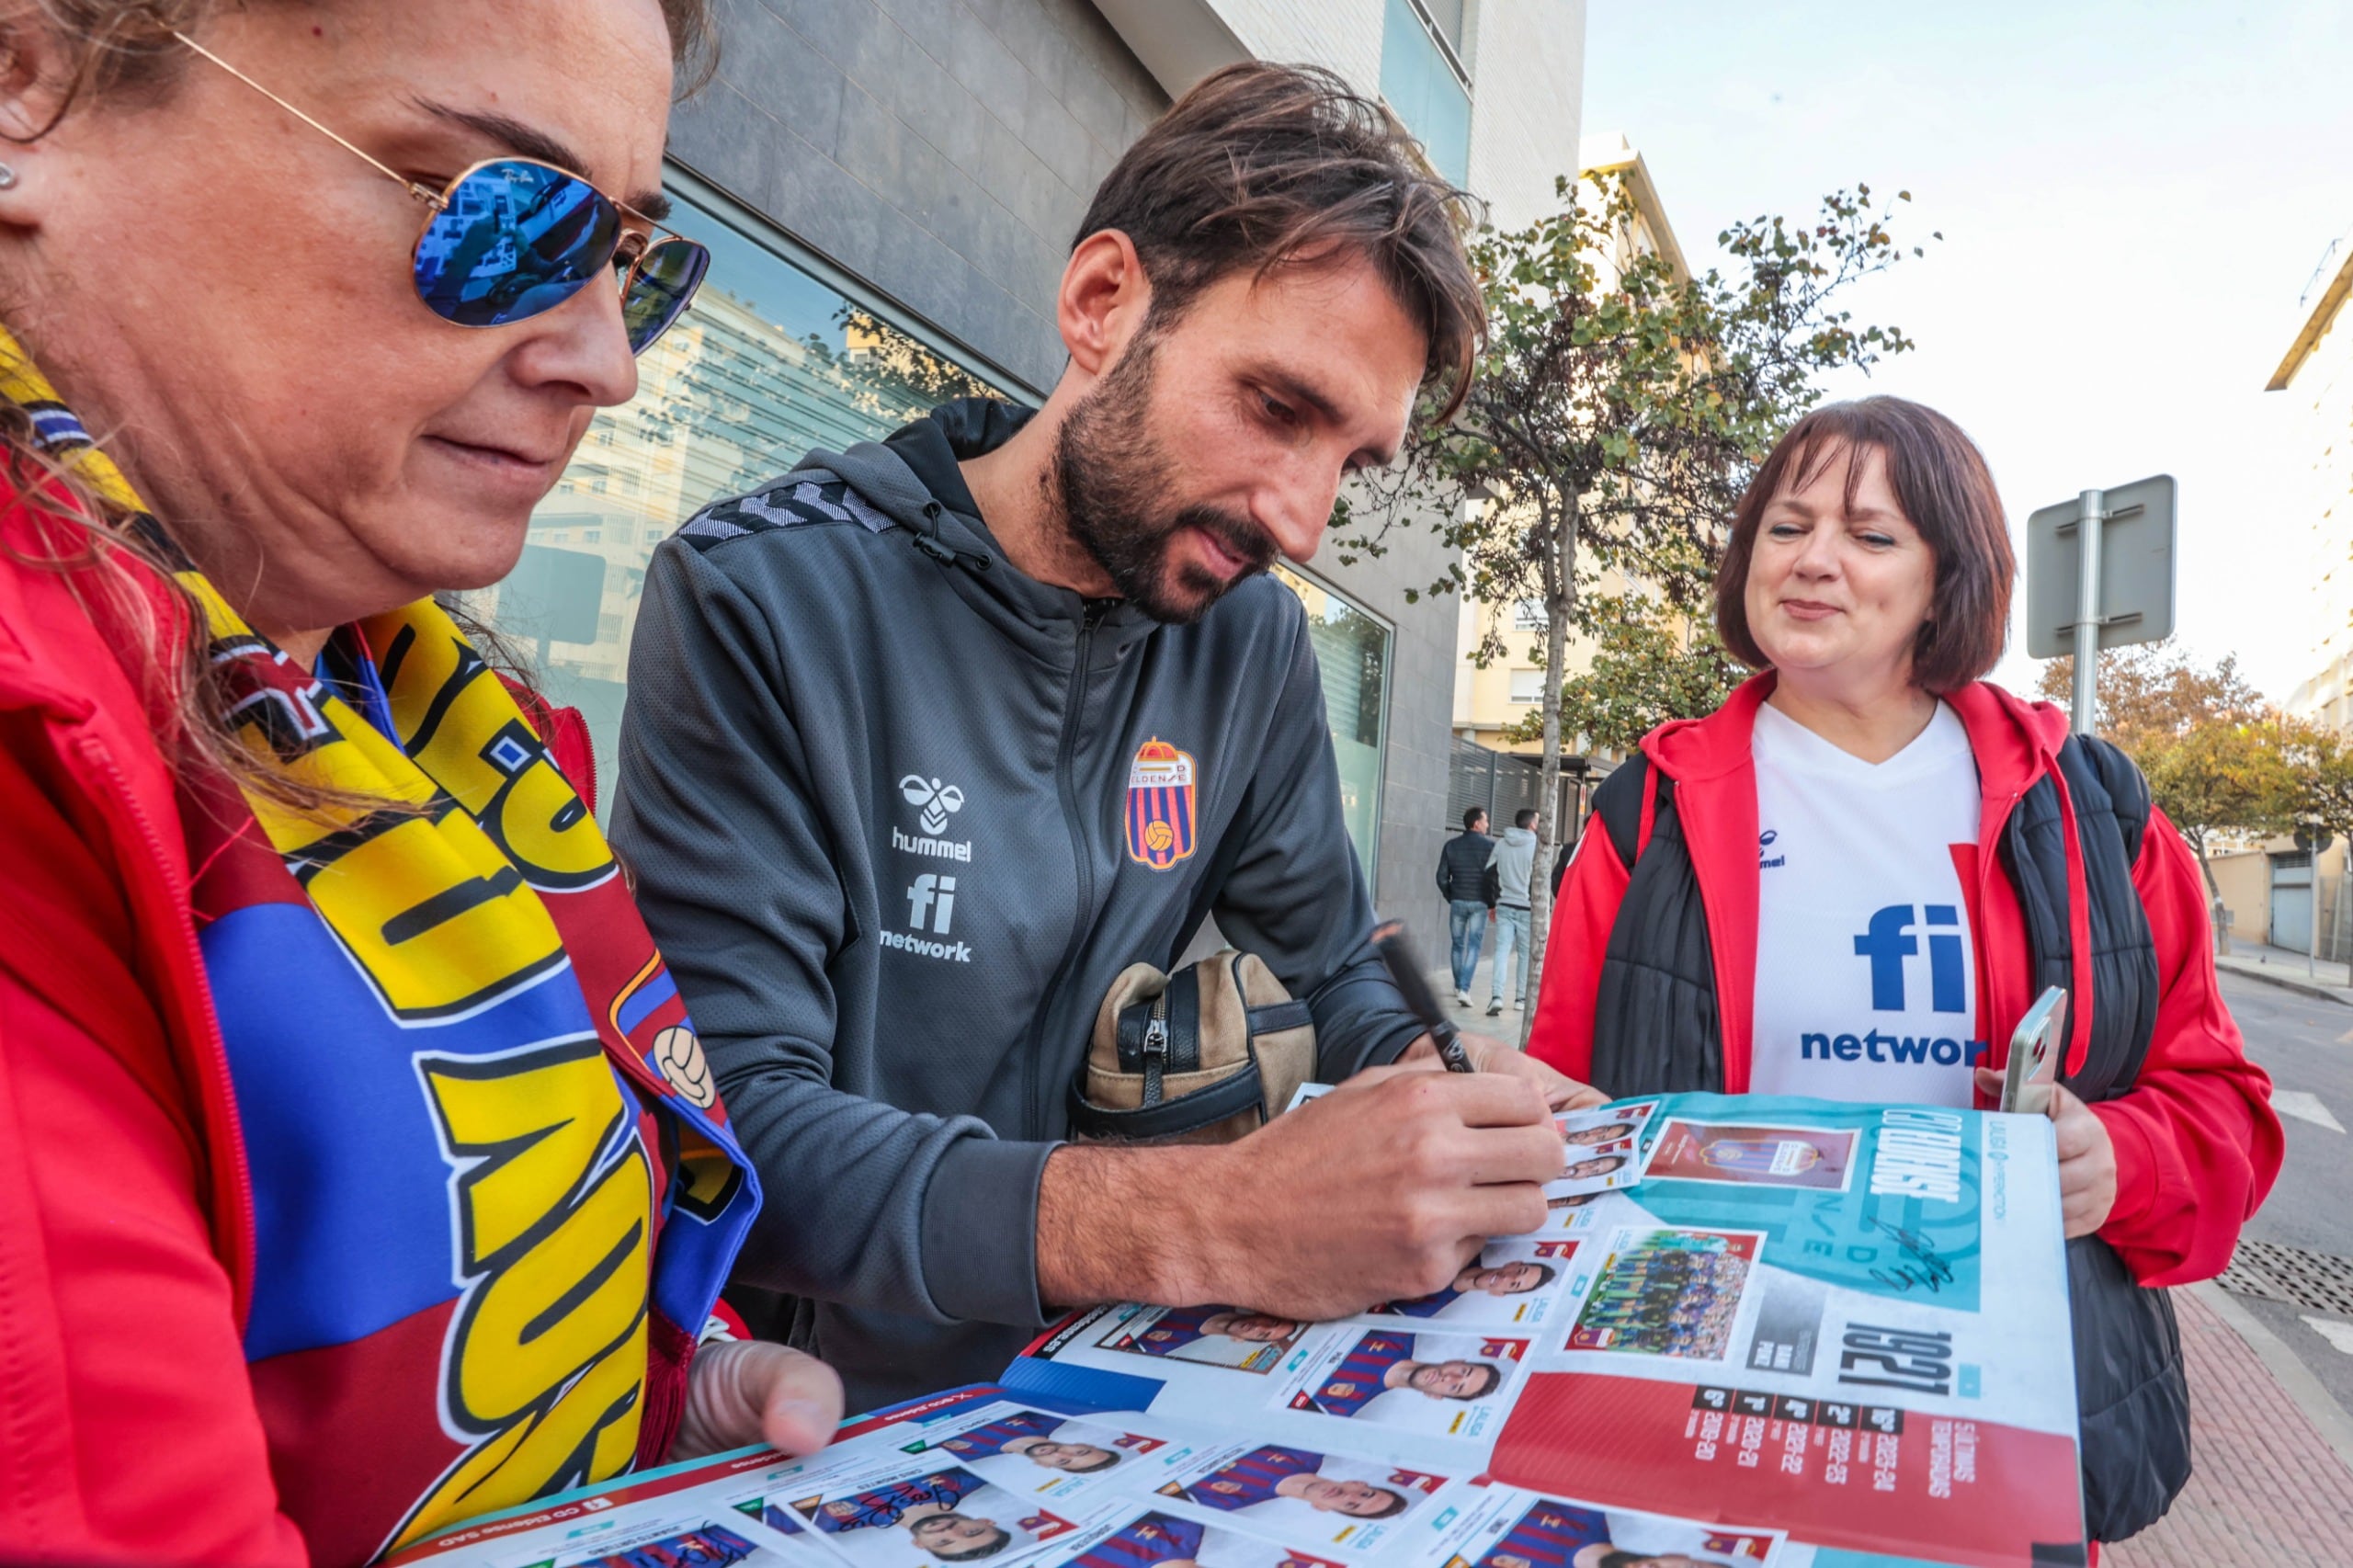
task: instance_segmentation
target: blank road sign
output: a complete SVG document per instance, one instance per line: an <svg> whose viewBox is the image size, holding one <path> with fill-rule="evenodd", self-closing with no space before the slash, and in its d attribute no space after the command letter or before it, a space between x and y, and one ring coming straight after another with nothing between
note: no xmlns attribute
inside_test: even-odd
<svg viewBox="0 0 2353 1568"><path fill-rule="evenodd" d="M2169 475L2157 475L2105 492L2103 505L2107 514L2100 551L2101 602L2097 645L2103 649L2160 640L2171 634L2175 619L2176 481ZM2040 659L2073 653L2079 586L2078 499L2032 512L2027 528L2027 637L2029 656Z"/></svg>

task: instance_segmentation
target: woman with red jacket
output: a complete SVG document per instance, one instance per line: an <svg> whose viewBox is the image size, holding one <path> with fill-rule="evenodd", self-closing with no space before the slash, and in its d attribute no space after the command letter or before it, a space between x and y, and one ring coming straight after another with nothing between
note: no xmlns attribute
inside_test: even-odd
<svg viewBox="0 0 2353 1568"><path fill-rule="evenodd" d="M433 596L498 580L594 413L635 392L634 357L685 308L706 254L655 224L671 78L709 22L699 0L424 0L283 4L78 0L0 14L0 1560L356 1564L470 1517L628 1469L761 1439L803 1450L824 1444L840 1413L840 1383L824 1365L774 1344L699 1344L760 1188L729 1127L684 1007L586 806L551 756L551 715L509 692Z"/></svg>
<svg viewBox="0 0 2353 1568"><path fill-rule="evenodd" d="M2187 1474L2186 1393L2169 1304L2155 1289L2215 1276L2278 1173L2283 1144L2268 1090L2218 993L2200 867L2127 758L2100 742L2069 737L2066 715L1984 682L2004 644L2014 563L1999 498L1979 451L1952 422L1917 403L1881 396L1815 410L1783 437L1738 506L1717 585L1717 620L1725 646L1760 670L1711 718L1663 724L1602 787L1555 910L1530 1052L1613 1096L1677 1089L1985 1107L1996 1102L2011 1029L2048 984L2070 993L2054 1120L2074 1292L2088 1511L2097 1539L2120 1539L2155 1517Z"/></svg>

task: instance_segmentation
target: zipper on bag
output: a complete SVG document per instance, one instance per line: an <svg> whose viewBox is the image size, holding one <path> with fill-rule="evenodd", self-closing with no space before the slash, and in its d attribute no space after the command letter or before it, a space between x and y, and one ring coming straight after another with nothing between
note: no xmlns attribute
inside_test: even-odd
<svg viewBox="0 0 2353 1568"><path fill-rule="evenodd" d="M1150 1107L1160 1103L1163 1092L1163 1080L1169 1046L1169 1039L1166 1020L1167 998L1165 991L1154 1000L1142 1040L1143 1106Z"/></svg>

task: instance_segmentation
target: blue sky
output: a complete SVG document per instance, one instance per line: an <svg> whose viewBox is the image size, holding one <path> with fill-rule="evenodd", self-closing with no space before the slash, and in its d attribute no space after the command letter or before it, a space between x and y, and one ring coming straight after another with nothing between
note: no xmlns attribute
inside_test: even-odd
<svg viewBox="0 0 2353 1568"><path fill-rule="evenodd" d="M2308 585L2321 551L2300 392L2263 392L2302 318L2295 302L2330 242L2353 227L2353 6L2308 0L2258 5L1799 3L1590 0L1582 117L1586 133L1621 130L1643 153L1686 253L1699 267L1717 260L1715 235L1737 216L1811 213L1824 191L1858 181L1915 197L1898 234L1916 234L1929 252L1854 293L1856 319L1900 324L1920 347L1838 392L1884 390L1929 403L1955 417L1984 447L2018 531L2033 508L2163 471L2180 480L2178 637L2203 659L2229 653L2276 699L2311 671L2318 610ZM2013 649L1998 677L2022 689L2035 679L2014 617ZM2340 511L2332 562L2352 572L2353 523Z"/></svg>

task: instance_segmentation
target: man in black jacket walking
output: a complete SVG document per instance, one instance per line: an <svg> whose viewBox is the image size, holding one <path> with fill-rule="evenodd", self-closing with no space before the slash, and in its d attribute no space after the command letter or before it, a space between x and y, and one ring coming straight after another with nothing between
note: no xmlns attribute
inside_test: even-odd
<svg viewBox="0 0 2353 1568"><path fill-rule="evenodd" d="M1471 1007L1470 989L1487 923L1494 918L1495 903L1486 871L1494 843L1487 833L1488 812L1474 806L1464 812L1463 833L1449 841L1442 850L1437 874L1438 886L1449 903L1450 959L1457 1005Z"/></svg>

